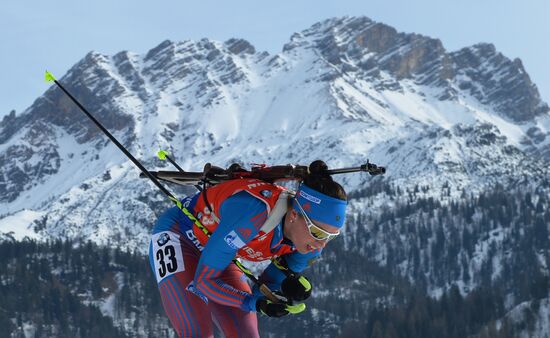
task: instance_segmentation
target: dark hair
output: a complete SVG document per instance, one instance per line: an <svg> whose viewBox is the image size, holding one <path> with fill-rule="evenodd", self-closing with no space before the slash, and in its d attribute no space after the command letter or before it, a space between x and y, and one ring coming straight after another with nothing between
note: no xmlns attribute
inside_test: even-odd
<svg viewBox="0 0 550 338"><path fill-rule="evenodd" d="M341 185L332 179L331 175L327 174L328 167L325 162L321 160L317 160L312 162L309 166L309 175L303 180L304 184L313 189L331 197L343 200L347 200L347 195L345 191Z"/></svg>

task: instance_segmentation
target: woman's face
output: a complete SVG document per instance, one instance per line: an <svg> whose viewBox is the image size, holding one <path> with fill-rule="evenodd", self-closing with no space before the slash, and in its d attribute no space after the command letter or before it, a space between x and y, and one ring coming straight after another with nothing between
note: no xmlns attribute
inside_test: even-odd
<svg viewBox="0 0 550 338"><path fill-rule="evenodd" d="M305 218L294 209L290 209L286 216L285 221L284 233L285 237L292 241L298 252L303 254L324 248L327 242L324 240L316 240L310 233ZM339 229L331 225L313 220L315 225L330 233L337 233Z"/></svg>

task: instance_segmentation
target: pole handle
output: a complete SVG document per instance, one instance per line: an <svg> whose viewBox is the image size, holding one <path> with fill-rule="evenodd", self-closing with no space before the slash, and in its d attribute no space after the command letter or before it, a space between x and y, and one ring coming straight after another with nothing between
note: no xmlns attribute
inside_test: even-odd
<svg viewBox="0 0 550 338"><path fill-rule="evenodd" d="M280 301L280 300L265 284L261 284L259 288L260 292L267 298L274 303L279 303Z"/></svg>

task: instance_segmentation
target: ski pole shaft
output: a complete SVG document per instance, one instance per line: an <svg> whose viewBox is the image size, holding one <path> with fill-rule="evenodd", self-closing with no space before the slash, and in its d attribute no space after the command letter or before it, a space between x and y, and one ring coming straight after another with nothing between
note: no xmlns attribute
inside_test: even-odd
<svg viewBox="0 0 550 338"><path fill-rule="evenodd" d="M171 199L175 199L175 197L153 176L121 143L84 107L80 103L80 102L73 97L70 92L65 89L63 85L48 72L46 72L46 79L49 81L53 81L87 116L120 150L142 171L159 189Z"/></svg>
<svg viewBox="0 0 550 338"><path fill-rule="evenodd" d="M179 171L183 173L185 172L172 158L168 155L166 155L166 159L179 170Z"/></svg>

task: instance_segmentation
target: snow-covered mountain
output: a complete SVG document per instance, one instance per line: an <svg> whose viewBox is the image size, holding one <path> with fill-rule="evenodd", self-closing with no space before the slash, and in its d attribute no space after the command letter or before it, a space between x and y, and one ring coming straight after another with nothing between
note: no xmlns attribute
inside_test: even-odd
<svg viewBox="0 0 550 338"><path fill-rule="evenodd" d="M332 167L364 163L367 159L388 167L387 179L407 187L425 183L435 187L449 183L456 193L465 188L480 191L486 184L519 175L538 176L545 170L550 159L550 118L549 111L519 60L509 60L489 44L481 44L448 53L439 40L415 34L400 33L391 27L365 18L347 17L327 20L293 36L280 54L274 55L256 51L248 41L232 39L223 43L209 40L174 42L166 40L143 56L124 51L112 56L91 52L60 79L80 101L139 158L152 169L161 166L153 157L158 148L171 150L185 169L200 170L206 161L222 166L232 162L305 163L318 158L325 159ZM155 191L137 178L138 172L61 91L52 86L22 114L6 116L0 124L0 203L3 232L14 222L24 225L38 224L37 236L46 238L52 236L84 237L102 243L114 238L123 239L123 246L144 247L147 229L157 211L147 203ZM342 178L350 191L364 186L369 180L357 175Z"/></svg>
<svg viewBox="0 0 550 338"><path fill-rule="evenodd" d="M331 167L354 166L370 161L387 167L387 174L381 179L357 174L338 177L353 194L347 238L366 229L373 236L363 244L378 264L388 265L387 253L390 248L404 248L396 271L414 282L416 274L425 274L429 291L435 292L457 282L467 292L461 275L435 276L434 263L424 263L419 271L405 257L416 247L406 244L416 237L397 228L387 228L390 238L361 221L365 217L378 217L393 207L431 197L445 205L482 193L496 184L511 189L523 186L535 190L541 179L549 177L550 147L550 108L543 101L519 59L510 60L490 44L479 44L452 52L446 51L440 40L420 35L397 32L394 28L361 16L329 19L293 35L277 56L258 51L246 40L163 42L143 55L124 51L112 56L91 52L75 65L59 80L150 170L165 166L154 156L159 148L169 150L185 170L200 171L206 161L222 167L233 163L304 164L323 158ZM23 113L6 115L0 125L0 233L20 239L25 236L41 239L60 238L81 239L146 252L149 230L157 214L171 204L149 182L138 178L139 172L60 90L53 85ZM486 249L492 238L477 238L476 254L467 265L474 275L482 262L492 259ZM440 224L442 238L451 238L453 233L461 233L468 225ZM391 184L404 194L390 197L385 190L370 190L373 184ZM541 260L540 269L548 273L547 265ZM477 282L474 277L467 287L474 288Z"/></svg>
<svg viewBox="0 0 550 338"><path fill-rule="evenodd" d="M474 193L493 183L547 175L547 165L550 158L550 109L540 98L519 60L511 61L486 43L448 53L438 40L415 34L398 33L393 28L363 17L327 20L293 36L280 54L272 56L257 51L247 41L234 39L222 43L208 40L177 42L165 41L144 55L121 52L111 57L91 52L60 79L85 106L135 154L151 168L161 166L154 156L158 148L172 150L185 169L200 170L206 161L223 166L233 162L306 163L321 157L334 167L363 163L368 159L388 167L386 179L404 188L428 184L436 198L443 198L442 187L449 187L447 195L456 197L465 189ZM137 170L78 109L59 89L52 87L20 116L8 115L0 124L1 202L2 232L14 231L15 236L86 238L105 244L115 239L121 246L144 250L148 228L162 208L162 197L144 181L137 178ZM342 177L349 191L367 187L370 179L356 175ZM355 208L365 209L359 200Z"/></svg>

